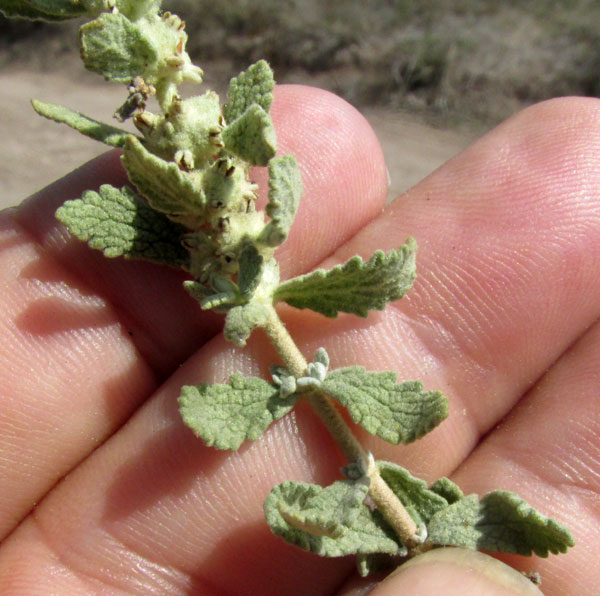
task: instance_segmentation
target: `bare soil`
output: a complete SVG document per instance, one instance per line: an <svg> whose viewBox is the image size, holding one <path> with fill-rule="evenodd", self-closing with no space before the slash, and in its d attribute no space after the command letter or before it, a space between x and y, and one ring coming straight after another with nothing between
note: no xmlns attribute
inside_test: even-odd
<svg viewBox="0 0 600 596"><path fill-rule="evenodd" d="M43 101L62 103L100 120L109 121L111 115L123 98L123 88L119 85L107 84L96 76L83 71L77 62L68 60L63 64L59 64L53 72L43 72L20 65L0 71L0 207L14 206L34 192L106 150L104 146L80 135L64 126L53 123L36 115L28 102L34 97ZM384 108L370 108L363 112L376 132L383 147L391 177L390 197L396 196L412 186L469 144L482 131L438 129L418 121L409 115Z"/></svg>

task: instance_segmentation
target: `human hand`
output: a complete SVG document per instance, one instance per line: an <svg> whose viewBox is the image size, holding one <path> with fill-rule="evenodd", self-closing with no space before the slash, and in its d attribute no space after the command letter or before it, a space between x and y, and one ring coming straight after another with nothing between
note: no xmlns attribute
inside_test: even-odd
<svg viewBox="0 0 600 596"><path fill-rule="evenodd" d="M600 441L597 389L600 376L600 284L599 109L596 100L559 100L529 109L496 129L385 209L386 171L377 141L363 118L335 96L309 88L281 87L271 110L283 152L295 153L302 168L305 191L295 226L279 253L283 278L314 268L327 257L326 266L400 245L410 234L418 240L418 281L405 299L364 320L345 315L331 321L311 312L282 308L282 315L307 355L325 345L334 367L360 363L374 370L397 370L401 379L422 379L426 388L442 390L450 400L450 417L436 431L408 447L393 447L363 433L362 438L377 458L398 462L427 481L449 474L467 493L509 488L571 529L577 544L569 554L543 560L506 557L519 568L541 571L545 596L594 595L598 581ZM108 260L67 235L52 215L58 204L102 183L127 183L113 151L37 194L19 209L2 214L0 261L2 315L0 435L1 594L45 594L354 595L373 586L373 580L355 580L350 559L324 560L289 547L270 533L262 515L262 502L274 484L291 479L328 483L338 477L342 458L313 413L301 406L270 428L264 437L232 454L204 447L180 421L176 401L181 385L227 379L230 373L259 374L276 358L257 332L243 354L220 337L220 318L201 312L183 290L179 273L145 263ZM495 594L520 593L499 587L488 558L468 553L467 563L432 560L462 552L432 552L378 586L376 594L463 594L482 594L486 581L496 583Z"/></svg>

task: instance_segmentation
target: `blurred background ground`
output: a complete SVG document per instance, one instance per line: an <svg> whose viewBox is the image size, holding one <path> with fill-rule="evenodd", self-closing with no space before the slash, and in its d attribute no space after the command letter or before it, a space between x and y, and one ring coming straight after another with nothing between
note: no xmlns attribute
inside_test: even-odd
<svg viewBox="0 0 600 596"><path fill-rule="evenodd" d="M174 0L164 3L187 21L190 55L204 68L209 84L224 89L229 78L259 58L266 57L274 68L278 82L298 82L319 86L340 94L364 113L380 136L392 178L392 196L404 191L468 144L471 140L521 108L547 98L565 95L600 96L600 3L596 0L445 0L237 0ZM0 206L10 205L105 149L100 145L34 115L27 102L30 97L64 104L106 121L124 98L124 90L80 69L76 48L77 22L57 25L0 20Z"/></svg>

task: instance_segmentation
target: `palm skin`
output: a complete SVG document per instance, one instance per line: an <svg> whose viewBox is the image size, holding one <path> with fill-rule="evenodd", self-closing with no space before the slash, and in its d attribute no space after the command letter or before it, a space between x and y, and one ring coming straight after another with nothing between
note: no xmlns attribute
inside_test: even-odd
<svg viewBox="0 0 600 596"><path fill-rule="evenodd" d="M593 595L600 577L596 565L600 535L600 418L597 395L600 378L600 158L600 103L590 99L556 100L535 106L510 119L383 210L388 182L381 150L369 126L355 110L334 96L308 87L278 87L272 110L281 152L297 155L306 188L290 239L278 252L283 277L399 246L411 234L419 242L417 282L407 297L364 320L349 315L329 320L311 312L282 308L281 315L307 357L326 346L334 367L360 364L371 370L396 370L400 380L417 379L449 396L450 418L427 437L407 447L395 447L356 431L378 459L396 461L427 481L449 474L467 493L509 488L572 530L577 546L567 554L543 560L509 559L516 567L541 571L545 596ZM323 560L290 547L271 534L263 519L262 502L274 484L291 479L327 484L338 477L343 458L311 410L301 405L267 431L263 438L232 453L205 448L180 421L175 401L183 384L226 380L231 372L264 376L276 356L261 333L255 333L244 352L222 340L220 316L203 313L181 288L179 273L150 264L108 260L70 237L52 217L57 205L103 183L126 184L114 151L43 190L16 209L2 213L0 263L2 328L0 401L0 595L64 594L353 595L373 584L352 581L353 565L350 559ZM255 174L264 189L264 171Z"/></svg>

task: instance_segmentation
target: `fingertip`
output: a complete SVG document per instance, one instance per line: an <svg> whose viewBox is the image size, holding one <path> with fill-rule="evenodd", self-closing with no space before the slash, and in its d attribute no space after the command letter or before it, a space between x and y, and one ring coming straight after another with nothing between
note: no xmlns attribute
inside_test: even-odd
<svg viewBox="0 0 600 596"><path fill-rule="evenodd" d="M442 548L430 551L411 560L400 567L380 584L371 594L375 596L437 596L442 593L446 596L542 596L540 589L524 575L494 558L479 552L456 548Z"/></svg>

